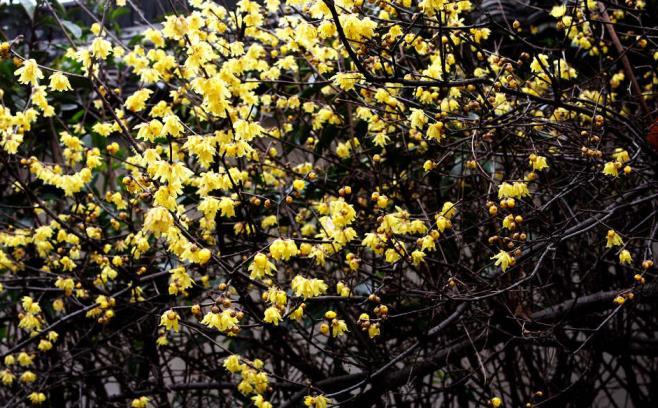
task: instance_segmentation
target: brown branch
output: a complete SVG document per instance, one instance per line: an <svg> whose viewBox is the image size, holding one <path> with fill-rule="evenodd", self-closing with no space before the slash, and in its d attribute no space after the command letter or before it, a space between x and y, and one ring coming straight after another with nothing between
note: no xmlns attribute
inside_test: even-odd
<svg viewBox="0 0 658 408"><path fill-rule="evenodd" d="M633 92L636 96L646 118L652 120L651 113L647 105L642 92L627 55L627 53L622 44L616 32L614 25L611 21L606 8L600 1L598 5L601 15L603 21L610 37L615 47L621 58L625 73L628 76L631 83L631 87Z"/></svg>

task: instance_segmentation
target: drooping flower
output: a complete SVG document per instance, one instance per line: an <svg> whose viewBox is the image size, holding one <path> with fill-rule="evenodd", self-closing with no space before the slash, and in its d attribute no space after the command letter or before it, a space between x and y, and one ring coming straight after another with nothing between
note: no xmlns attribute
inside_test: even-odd
<svg viewBox="0 0 658 408"><path fill-rule="evenodd" d="M512 184L505 182L498 186L498 199L507 198L519 198L524 197L529 195L527 184L523 182L515 182Z"/></svg>
<svg viewBox="0 0 658 408"><path fill-rule="evenodd" d="M333 319L331 323L331 332L333 337L338 337L344 335L344 333L348 331L347 326L344 320L340 319Z"/></svg>
<svg viewBox="0 0 658 408"><path fill-rule="evenodd" d="M498 408L502 406L502 399L499 397L494 397L490 399L490 405L494 408Z"/></svg>
<svg viewBox="0 0 658 408"><path fill-rule="evenodd" d="M110 42L103 38L97 36L92 42L91 47L91 54L95 57L102 60L106 60L112 50L112 46Z"/></svg>
<svg viewBox="0 0 658 408"><path fill-rule="evenodd" d="M293 279L291 283L292 290L294 291L296 295L304 298L305 299L318 296L325 293L328 289L328 285L323 281L319 279L311 278L313 279L307 279L300 275L296 275Z"/></svg>
<svg viewBox="0 0 658 408"><path fill-rule="evenodd" d="M631 264L632 262L632 258L631 254L628 250L624 249L619 253L619 262L622 264Z"/></svg>
<svg viewBox="0 0 658 408"><path fill-rule="evenodd" d="M567 7L564 3L563 5L557 5L552 8L550 14L552 16L555 18L559 18L564 16L565 15L567 10Z"/></svg>
<svg viewBox="0 0 658 408"><path fill-rule="evenodd" d="M276 270L274 264L270 262L265 254L259 253L255 255L255 256L253 261L248 269L250 273L250 277L253 279L261 279L268 275L272 275L272 271Z"/></svg>
<svg viewBox="0 0 658 408"><path fill-rule="evenodd" d="M299 251L294 241L287 239L288 240L277 239L271 244L270 249L270 254L273 259L280 260L288 260L292 257L297 255Z"/></svg>
<svg viewBox="0 0 658 408"><path fill-rule="evenodd" d="M530 164L532 167L534 171L541 171L549 167L546 157L542 156L536 155L534 153L530 155L529 160Z"/></svg>
<svg viewBox="0 0 658 408"><path fill-rule="evenodd" d="M623 241L621 237L616 231L611 229L612 230L609 230L606 236L607 241L606 246L606 248L610 248L614 246L619 246L623 245Z"/></svg>
<svg viewBox="0 0 658 408"><path fill-rule="evenodd" d="M180 317L178 313L171 309L162 314L160 322L160 326L164 326L168 330L173 330L178 333L179 329L179 323Z"/></svg>
<svg viewBox="0 0 658 408"><path fill-rule="evenodd" d="M14 381L16 377L15 376L12 372L7 369L0 371L0 381L1 381L3 385L11 385Z"/></svg>
<svg viewBox="0 0 658 408"><path fill-rule="evenodd" d="M25 85L29 84L34 86L38 85L39 80L44 78L43 72L39 68L37 63L33 58L28 60L24 61L20 68L15 71L15 75L19 76L18 82Z"/></svg>
<svg viewBox="0 0 658 408"><path fill-rule="evenodd" d="M496 260L495 264L496 266L500 266L503 272L511 265L515 264L515 259L507 252L503 250L502 249L499 253L490 258L491 260L495 259Z"/></svg>
<svg viewBox="0 0 658 408"><path fill-rule="evenodd" d="M619 167L618 162L611 161L611 162L606 162L602 171L604 175L608 175L614 177L618 177L619 173L618 171Z"/></svg>
<svg viewBox="0 0 658 408"><path fill-rule="evenodd" d="M272 306L268 308L267 308L264 313L264 317L263 321L267 322L265 323L270 323L276 326L278 326L278 325L282 318L280 311L276 307Z"/></svg>
<svg viewBox="0 0 658 408"><path fill-rule="evenodd" d="M68 79L65 75L60 72L54 72L50 77L49 88L54 91L68 91L73 90Z"/></svg>
<svg viewBox="0 0 658 408"><path fill-rule="evenodd" d="M234 373L241 371L245 366L246 365L240 363L240 357L237 355L233 354L225 359L223 363L224 368L229 371L229 372Z"/></svg>
<svg viewBox="0 0 658 408"><path fill-rule="evenodd" d="M145 396L141 396L141 397L134 399L131 403L131 408L145 408L147 407L150 400L149 398Z"/></svg>
<svg viewBox="0 0 658 408"><path fill-rule="evenodd" d="M44 393L38 392L31 392L33 393L29 394L28 398L33 405L40 405L44 402L46 401L46 397Z"/></svg>
<svg viewBox="0 0 658 408"><path fill-rule="evenodd" d="M324 395L312 396L309 395L304 398L304 403L307 407L318 408L326 408L329 402L329 401Z"/></svg>
<svg viewBox="0 0 658 408"><path fill-rule="evenodd" d="M169 211L163 207L159 206L153 208L149 210L146 216L144 223L144 230L154 233L157 236L167 232L170 229L174 222L173 217Z"/></svg>

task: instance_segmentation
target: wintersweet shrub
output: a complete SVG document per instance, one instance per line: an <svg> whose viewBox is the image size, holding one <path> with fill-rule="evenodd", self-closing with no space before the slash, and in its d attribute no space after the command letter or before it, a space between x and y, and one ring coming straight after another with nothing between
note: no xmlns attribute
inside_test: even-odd
<svg viewBox="0 0 658 408"><path fill-rule="evenodd" d="M657 81L656 4L583 1L525 6L459 1L267 0L263 3L241 0L234 6L204 0L170 1L163 21L147 21L137 1L105 1L73 7L94 23L80 28L56 1L42 0L31 9L32 38L9 38L0 47L0 133L0 220L1 344L0 399L8 406L219 406L401 406L605 406L620 395L638 408L658 401L654 253L658 228L658 130L652 129ZM117 21L123 9L144 19L142 32L127 37Z"/></svg>

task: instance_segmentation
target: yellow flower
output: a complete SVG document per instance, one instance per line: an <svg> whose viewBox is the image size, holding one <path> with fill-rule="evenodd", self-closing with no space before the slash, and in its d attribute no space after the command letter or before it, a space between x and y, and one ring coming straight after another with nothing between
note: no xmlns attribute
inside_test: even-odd
<svg viewBox="0 0 658 408"><path fill-rule="evenodd" d="M158 119L154 119L149 122L145 123L141 123L135 126L136 129L138 129L137 137L138 139L147 140L153 142L157 138L161 136L162 132L163 125Z"/></svg>
<svg viewBox="0 0 658 408"><path fill-rule="evenodd" d="M621 237L617 232L613 230L609 230L606 236L607 241L606 246L606 248L610 248L614 246L619 246L623 245L623 242Z"/></svg>
<svg viewBox="0 0 658 408"><path fill-rule="evenodd" d="M390 263L394 263L400 260L403 256L407 254L406 246L404 242L400 241L396 241L393 248L388 248L385 252L385 258L386 262Z"/></svg>
<svg viewBox="0 0 658 408"><path fill-rule="evenodd" d="M499 408L501 405L502 407L502 399L498 397L494 397L490 399L490 405L494 408Z"/></svg>
<svg viewBox="0 0 658 408"><path fill-rule="evenodd" d="M103 38L98 37L93 40L91 47L91 54L95 57L104 60L108 57L112 49L111 43Z"/></svg>
<svg viewBox="0 0 658 408"><path fill-rule="evenodd" d="M28 398L33 405L39 405L46 401L46 397L44 393L38 392L31 392L33 393L29 394Z"/></svg>
<svg viewBox="0 0 658 408"><path fill-rule="evenodd" d="M619 166L618 162L606 162L604 166L603 171L602 171L604 175L608 175L614 177L618 177L619 173L618 171L620 166Z"/></svg>
<svg viewBox="0 0 658 408"><path fill-rule="evenodd" d="M302 297L305 299L318 296L325 293L328 289L328 285L323 281L319 279L309 279L305 278L300 275L298 275L293 278L291 285L292 289L296 296Z"/></svg>
<svg viewBox="0 0 658 408"><path fill-rule="evenodd" d="M628 250L624 249L619 254L619 262L622 264L631 264L632 260L632 258L631 254Z"/></svg>
<svg viewBox="0 0 658 408"><path fill-rule="evenodd" d="M410 124L411 128L418 130L422 129L428 120L425 112L421 109L412 108L409 116Z"/></svg>
<svg viewBox="0 0 658 408"><path fill-rule="evenodd" d="M266 275L271 276L273 270L276 270L275 266L270 262L265 254L259 253L255 255L254 260L251 264L248 269L250 273L250 277L253 279L262 279Z"/></svg>
<svg viewBox="0 0 658 408"><path fill-rule="evenodd" d="M544 69L549 66L548 60L548 56L544 54L538 54L538 56L534 57L532 62L531 63L530 67L532 72L535 73L543 73Z"/></svg>
<svg viewBox="0 0 658 408"><path fill-rule="evenodd" d="M426 254L422 251L418 250L414 250L411 254L413 264L417 266L419 266L422 262L423 264Z"/></svg>
<svg viewBox="0 0 658 408"><path fill-rule="evenodd" d="M30 383L36 381L37 377L37 375L31 371L25 371L20 377L20 381L24 383Z"/></svg>
<svg viewBox="0 0 658 408"><path fill-rule="evenodd" d="M174 137L179 137L184 130L183 126L177 115L173 114L168 114L164 119L164 124L161 130L162 135L170 135Z"/></svg>
<svg viewBox="0 0 658 408"><path fill-rule="evenodd" d="M12 372L7 369L0 371L0 381L5 385L10 385L14 382L15 378L15 376Z"/></svg>
<svg viewBox="0 0 658 408"><path fill-rule="evenodd" d="M630 160L630 156L628 152L628 151L625 150L620 148L616 148L612 155L612 156L617 162L624 163L628 162Z"/></svg>
<svg viewBox="0 0 658 408"><path fill-rule="evenodd" d="M326 397L322 395L319 395L314 397L312 396L306 396L304 399L304 403L307 407L320 408L326 408L329 402L329 401Z"/></svg>
<svg viewBox="0 0 658 408"><path fill-rule="evenodd" d="M131 408L145 408L147 407L150 400L149 398L145 396L141 396L141 397L134 399L131 403Z"/></svg>
<svg viewBox="0 0 658 408"><path fill-rule="evenodd" d="M567 9L566 5L557 5L552 8L550 15L554 17L554 18L558 18L563 17L566 13ZM498 408L496 407L495 407L493 408Z"/></svg>
<svg viewBox="0 0 658 408"><path fill-rule="evenodd" d="M303 303L293 311L289 316L290 319L299 321L303 318L305 305Z"/></svg>
<svg viewBox="0 0 658 408"><path fill-rule="evenodd" d="M230 356L225 359L223 365L225 369L232 373L235 373L241 371L245 368L245 365L241 364L240 362L240 358L239 356L234 354Z"/></svg>
<svg viewBox="0 0 658 408"><path fill-rule="evenodd" d="M428 127L427 134L427 138L431 140L441 141L445 136L444 131L444 126L443 122L437 122L432 124Z"/></svg>
<svg viewBox="0 0 658 408"><path fill-rule="evenodd" d="M440 215L443 216L448 219L452 219L455 216L457 212L456 205L449 201L448 201L444 203L440 212Z"/></svg>
<svg viewBox="0 0 658 408"><path fill-rule="evenodd" d="M174 222L173 217L167 209L163 207L154 207L148 211L144 223L144 230L153 233L157 236L168 231L172 226Z"/></svg>
<svg viewBox="0 0 658 408"><path fill-rule="evenodd" d="M544 169L549 167L547 161L546 157L533 154L531 154L529 158L530 165L531 165L534 171L540 171Z"/></svg>
<svg viewBox="0 0 658 408"><path fill-rule="evenodd" d="M68 91L72 90L72 88L67 77L60 72L54 72L50 77L49 88L54 91Z"/></svg>
<svg viewBox="0 0 658 408"><path fill-rule="evenodd" d="M93 23L90 28L90 31L96 36L100 35L100 34L103 29L103 27L98 23Z"/></svg>
<svg viewBox="0 0 658 408"><path fill-rule="evenodd" d="M254 390L252 385L247 381L244 380L239 383L237 388L239 392L243 394L243 395L247 395L253 392Z"/></svg>
<svg viewBox="0 0 658 408"><path fill-rule="evenodd" d="M374 30L378 24L367 17L361 19L355 14L348 14L339 16L340 23L342 24L345 35L349 40L360 41L364 39L371 38L374 34Z"/></svg>
<svg viewBox="0 0 658 408"><path fill-rule="evenodd" d="M334 337L338 337L344 335L345 332L349 331L346 324L344 320L340 319L333 319L331 323L331 328L332 336Z"/></svg>
<svg viewBox="0 0 658 408"><path fill-rule="evenodd" d="M184 266L179 266L181 267L174 268L169 271L171 275L170 280L170 285L168 291L170 295L175 295L179 293L185 293L185 290L193 286L193 282L192 279L186 271Z"/></svg>
<svg viewBox="0 0 658 408"><path fill-rule="evenodd" d="M179 329L179 323L180 317L178 313L170 309L162 314L160 322L160 326L164 326L168 330L173 330L178 333Z"/></svg>
<svg viewBox="0 0 658 408"><path fill-rule="evenodd" d="M280 239L276 239L271 245L269 249L271 257L276 260L288 260L292 257L297 255L299 251L294 241L289 239L285 240Z"/></svg>
<svg viewBox="0 0 658 408"><path fill-rule="evenodd" d="M201 323L211 328L215 328L221 332L225 332L237 328L238 319L237 319L235 311L228 309L220 313L216 313L212 312L206 314L202 320Z"/></svg>
<svg viewBox="0 0 658 408"><path fill-rule="evenodd" d="M263 319L266 323L270 323L276 325L274 326L278 326L280 320L282 319L280 311L276 307L272 306L268 308L267 308L264 313L264 319Z"/></svg>
<svg viewBox="0 0 658 408"><path fill-rule="evenodd" d="M165 346L169 344L169 342L166 335L160 335L156 340L156 345L160 347L163 346Z"/></svg>
<svg viewBox="0 0 658 408"><path fill-rule="evenodd" d="M38 85L38 80L45 78L42 72L39 68L37 63L33 58L28 60L24 61L20 68L15 71L15 75L20 75L18 80L20 83L25 85L30 84L34 86Z"/></svg>
<svg viewBox="0 0 658 408"><path fill-rule="evenodd" d="M452 224L450 220L445 217L441 215L437 214L436 219L436 225L437 227L440 232L444 232L447 228L449 231L452 227Z"/></svg>
<svg viewBox="0 0 658 408"><path fill-rule="evenodd" d="M28 354L25 352L20 352L17 359L21 366L27 366L31 365L33 361L33 357Z"/></svg>
<svg viewBox="0 0 658 408"><path fill-rule="evenodd" d="M506 182L503 182L502 184L498 186L498 198L506 198L515 196L515 191L512 185Z"/></svg>
<svg viewBox="0 0 658 408"><path fill-rule="evenodd" d="M287 296L285 291L281 290L274 286L271 286L266 293L263 294L264 298L271 303L282 308L286 305L287 301Z"/></svg>
<svg viewBox="0 0 658 408"><path fill-rule="evenodd" d="M502 249L499 253L490 258L490 259L494 259L496 260L495 264L496 266L500 266L503 272L511 265L514 265L515 261L514 257L513 257L507 252L503 250Z"/></svg>
<svg viewBox="0 0 658 408"><path fill-rule="evenodd" d="M125 102L124 105L126 108L134 112L138 112L144 110L146 107L146 102L152 93L151 89L140 89L128 97Z"/></svg>
<svg viewBox="0 0 658 408"><path fill-rule="evenodd" d="M62 299L58 298L59 299L55 299L52 303L53 309L57 312L62 312L64 309L64 304Z"/></svg>
<svg viewBox="0 0 658 408"><path fill-rule="evenodd" d="M269 402L265 400L263 396L259 394L259 395L254 396L251 398L256 408L272 408L272 404Z"/></svg>
<svg viewBox="0 0 658 408"><path fill-rule="evenodd" d="M368 328L368 334L371 339L380 335L380 325L377 323L371 323Z"/></svg>
<svg viewBox="0 0 658 408"><path fill-rule="evenodd" d="M353 206L342 199L331 201L329 208L329 214L335 227L342 228L346 226L351 224L356 218L356 212Z"/></svg>
<svg viewBox="0 0 658 408"><path fill-rule="evenodd" d="M263 229L267 229L278 224L278 220L276 215L270 215L265 217L264 217L261 222L261 226ZM310 225L312 228L314 224L306 224L304 225L306 226L302 227L302 231L303 235L311 235L309 234L304 234L304 228L308 229Z"/></svg>
<svg viewBox="0 0 658 408"><path fill-rule="evenodd" d="M527 184L523 182L515 182L512 184L506 183L508 182L504 182L499 186L498 197L499 199L512 197L516 198L520 198L529 195Z"/></svg>
<svg viewBox="0 0 658 408"><path fill-rule="evenodd" d="M339 281L336 286L336 293L342 297L349 297L351 293L351 292L350 288L341 281Z"/></svg>
<svg viewBox="0 0 658 408"><path fill-rule="evenodd" d="M362 74L358 73L353 73L347 72L349 73L338 73L334 76L333 81L334 79L334 84L344 91L348 91L354 89L356 84L361 82L364 78Z"/></svg>
<svg viewBox="0 0 658 408"><path fill-rule="evenodd" d="M41 309L39 303L34 301L31 297L27 296L24 296L21 300L23 309L29 313L33 314L37 314L41 312Z"/></svg>
<svg viewBox="0 0 658 408"><path fill-rule="evenodd" d="M49 351L53 346L51 342L47 340L43 339L39 341L38 348L38 349L43 352Z"/></svg>
<svg viewBox="0 0 658 408"><path fill-rule="evenodd" d="M301 192L305 188L306 184L305 180L297 179L293 181L293 187L296 191Z"/></svg>
<svg viewBox="0 0 658 408"><path fill-rule="evenodd" d="M162 36L161 32L150 28L146 29L143 33L145 38L146 39L151 42L157 47L159 48L164 46L165 44L164 38Z"/></svg>
<svg viewBox="0 0 658 408"><path fill-rule="evenodd" d="M341 159L345 159L349 157L351 153L352 148L350 144L349 143L339 142L336 148L336 153Z"/></svg>
<svg viewBox="0 0 658 408"><path fill-rule="evenodd" d="M218 207L221 212L221 216L229 218L235 216L235 202L230 198L226 197L222 197L219 202Z"/></svg>

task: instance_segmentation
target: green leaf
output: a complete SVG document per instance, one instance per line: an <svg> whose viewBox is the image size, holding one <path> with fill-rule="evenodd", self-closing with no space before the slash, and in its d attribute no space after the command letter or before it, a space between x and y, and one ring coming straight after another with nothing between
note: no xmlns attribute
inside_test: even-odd
<svg viewBox="0 0 658 408"><path fill-rule="evenodd" d="M126 7L121 7L113 10L110 14L110 20L115 20L124 15L128 15L130 13L130 9Z"/></svg>
<svg viewBox="0 0 658 408"><path fill-rule="evenodd" d="M75 123L81 120L85 113L85 110L82 110L82 109L77 112L71 117L70 123Z"/></svg>
<svg viewBox="0 0 658 408"><path fill-rule="evenodd" d="M58 15L62 15L66 13L66 10L61 4L58 0L49 0L51 1L51 5L55 8L58 14Z"/></svg>
<svg viewBox="0 0 658 408"><path fill-rule="evenodd" d="M20 0L20 3L24 9L26 13L31 20L33 21L36 8L37 5L36 0Z"/></svg>
<svg viewBox="0 0 658 408"><path fill-rule="evenodd" d="M61 20L62 25L77 39L79 39L82 35L82 29L76 24L70 21L66 20Z"/></svg>

